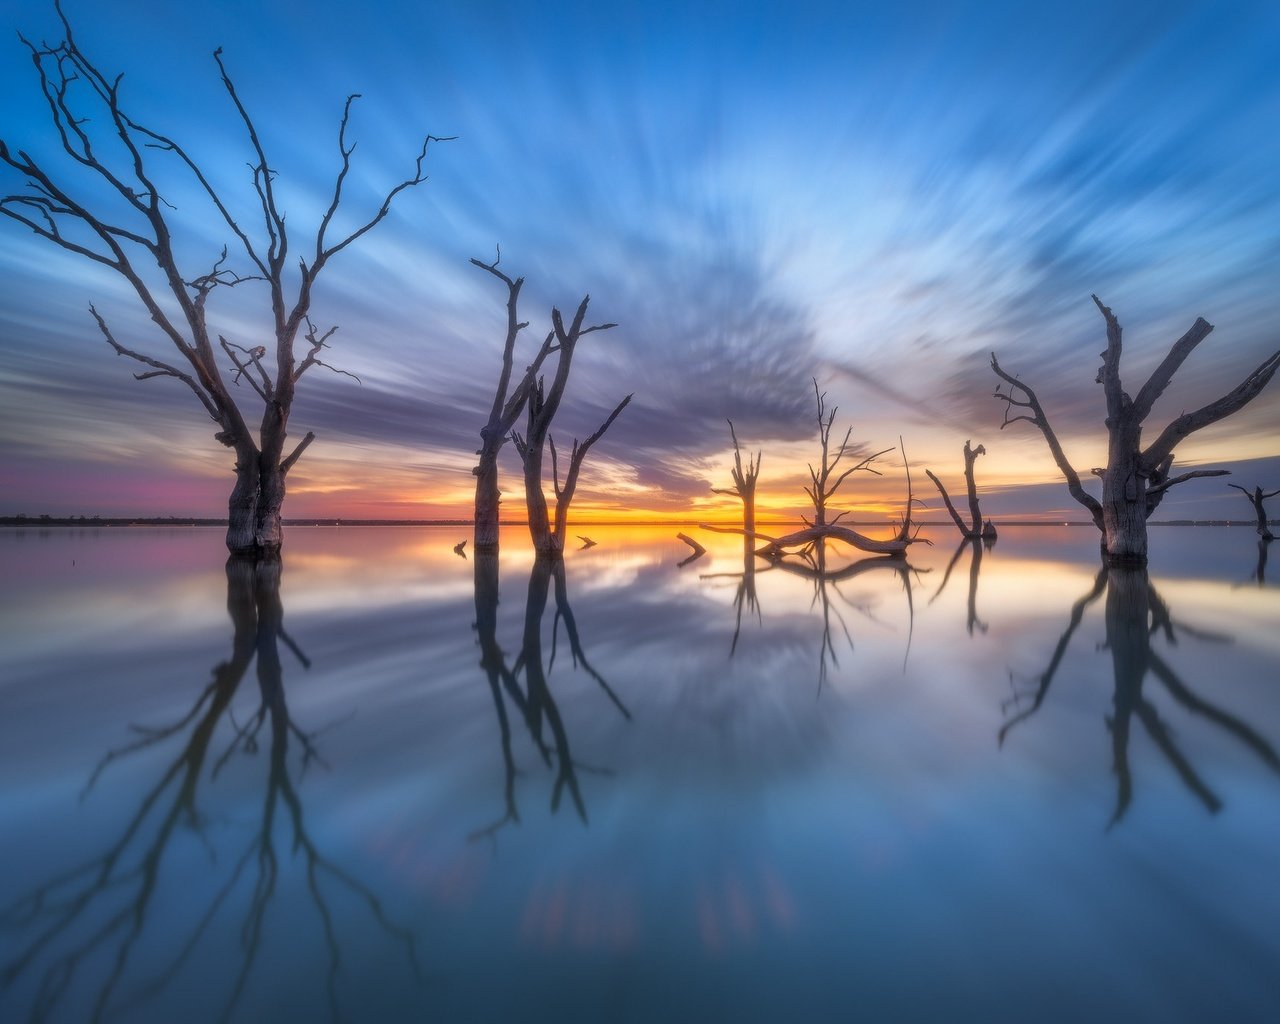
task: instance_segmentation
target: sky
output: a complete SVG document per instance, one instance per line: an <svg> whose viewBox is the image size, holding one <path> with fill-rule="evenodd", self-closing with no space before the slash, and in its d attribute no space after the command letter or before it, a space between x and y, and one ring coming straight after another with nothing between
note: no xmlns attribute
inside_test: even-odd
<svg viewBox="0 0 1280 1024"><path fill-rule="evenodd" d="M729 417L747 449L762 451L761 515L794 516L815 450L814 380L838 409L837 429L873 450L904 444L917 493L941 514L924 468L960 490L965 439L988 448L977 469L987 515L1081 520L1039 433L1026 423L1003 428L989 353L1033 386L1081 475L1105 460L1103 395L1094 380L1106 330L1089 294L1097 293L1125 325L1124 379L1131 394L1197 315L1216 325L1147 420L1149 438L1174 416L1229 391L1280 344L1280 5L1272 3L586 3L424 2L355 6L330 0L223 0L213 5L64 2L80 45L102 70L123 74L122 103L135 118L181 141L248 225L253 211L247 139L217 79L216 46L256 122L297 244L314 232L338 171L336 132L346 95L359 92L349 131L357 144L342 213L353 226L410 170L424 134L457 137L429 147L427 182L400 195L387 219L328 265L315 291L314 319L339 328L329 360L360 379L314 370L300 384L289 431L318 436L291 474L286 517L448 518L469 516L478 433L496 386L505 319L503 286L467 262L476 256L524 278L520 364L531 358L555 306L570 312L589 293L590 320L619 326L583 340L554 436L562 445L591 431L625 393L636 397L587 460L575 505L578 518L731 518L738 504L710 492L730 485ZM87 312L92 302L125 344L167 359L166 343L119 277L0 219L0 514L222 516L234 461L190 391L174 380L133 381L137 365L113 355ZM104 201L94 183L65 167L20 32L35 40L61 37L51 2L0 0L0 138L58 165L88 204ZM1280 488L1280 382L1247 409L1182 443L1177 466L1231 468L1230 482ZM176 162L152 155L184 265L201 274L232 238ZM906 488L901 455L883 458L883 477L851 477L836 504L866 522L898 516ZM266 291L247 284L210 300L214 328L246 346L270 343ZM1171 491L1160 518L1251 517L1247 503L1220 478ZM508 444L502 461L508 518L521 514L516 456ZM0 195L23 191L21 176L1 168Z"/></svg>

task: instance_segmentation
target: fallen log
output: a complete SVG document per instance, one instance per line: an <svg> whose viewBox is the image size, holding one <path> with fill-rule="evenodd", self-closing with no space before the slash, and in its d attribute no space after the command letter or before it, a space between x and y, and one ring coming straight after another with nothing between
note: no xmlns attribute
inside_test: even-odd
<svg viewBox="0 0 1280 1024"><path fill-rule="evenodd" d="M740 528L720 527L699 523L700 528L715 532L734 533L766 541L764 546L756 550L756 554L766 558L782 557L786 548L800 547L822 539L837 540L869 553L903 556L909 545L915 542L915 538L900 535L888 540L875 540L846 527L835 524L813 526L779 537L775 537L755 531L748 531Z"/></svg>

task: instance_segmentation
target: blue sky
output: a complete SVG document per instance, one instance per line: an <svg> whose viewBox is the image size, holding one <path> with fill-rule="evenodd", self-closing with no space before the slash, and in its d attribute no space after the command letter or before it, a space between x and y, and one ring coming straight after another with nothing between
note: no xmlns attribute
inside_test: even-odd
<svg viewBox="0 0 1280 1024"><path fill-rule="evenodd" d="M811 377L819 378L858 437L881 449L904 437L913 466L957 480L966 437L991 451L979 470L993 515L1075 510L1037 433L1001 424L987 353L1035 385L1069 453L1082 472L1102 461L1102 391L1093 381L1105 331L1088 295L1097 291L1124 323L1129 390L1199 314L1217 326L1156 409L1147 431L1230 388L1280 344L1280 9L1273 4L383 4L358 12L348 4L234 0L195 8L141 0L109 6L66 0L79 43L104 70L125 72L124 99L136 118L179 138L248 214L245 142L209 55L217 45L257 121L299 237L323 210L336 168L335 130L345 95L360 91L350 130L358 143L348 202L354 218L406 173L423 133L459 136L430 150L428 183L402 196L388 220L325 270L314 315L341 328L334 359L364 383L329 374L304 380L291 429L320 435L294 474L288 514L466 515L475 441L496 373L504 296L466 260L502 249L504 270L527 277L522 308L530 347L546 328L550 306L571 307L589 291L594 313L621 326L584 344L563 415L565 434L590 430L623 393L637 394L584 473L580 501L698 514L716 506L707 487L726 484L727 415L752 447L764 448L769 486L797 494L812 431ZM163 355L163 344L118 280L0 222L0 419L4 512L220 514L230 482L229 460L190 394L173 381L137 382L100 339L86 310L91 301L137 346ZM12 146L52 156L55 145L26 51L9 29L52 40L59 35L51 4L0 2L0 134ZM1280 486L1280 392L1275 385L1249 409L1183 445L1180 464L1240 462L1234 482ZM164 185L194 274L213 262L226 234L175 167ZM1249 515L1238 493L1211 479L1173 492L1163 515ZM266 303L246 290L217 310L227 334L253 344ZM895 477L868 490L868 499L901 493ZM23 187L7 168L0 189Z"/></svg>

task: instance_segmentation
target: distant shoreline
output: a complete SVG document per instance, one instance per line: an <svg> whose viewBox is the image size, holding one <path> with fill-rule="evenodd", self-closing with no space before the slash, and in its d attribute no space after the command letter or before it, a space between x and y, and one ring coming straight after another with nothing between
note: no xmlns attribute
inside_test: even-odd
<svg viewBox="0 0 1280 1024"><path fill-rule="evenodd" d="M86 528L226 528L227 520L184 517L63 517L21 515L0 517L0 528ZM288 527L473 527L473 521L465 519L361 519L324 517L284 519L282 524ZM698 526L702 519L682 520L625 520L597 521L579 524L577 528L628 526ZM1203 526L1256 528L1256 520L1168 520L1148 522L1152 526ZM1094 527L1091 521L1027 520L996 520L997 527ZM847 521L849 525L867 528L883 528L894 524L881 521ZM802 525L801 520L777 520L757 523L759 527ZM916 523L922 527L954 527L950 519ZM501 522L503 527L519 527L528 525L522 520ZM1271 526L1280 525L1280 520L1269 520Z"/></svg>

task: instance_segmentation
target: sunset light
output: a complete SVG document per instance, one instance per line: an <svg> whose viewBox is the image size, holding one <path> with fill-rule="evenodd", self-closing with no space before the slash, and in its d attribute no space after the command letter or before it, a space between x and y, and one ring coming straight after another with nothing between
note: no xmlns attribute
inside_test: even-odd
<svg viewBox="0 0 1280 1024"><path fill-rule="evenodd" d="M45 1024L1060 1024L1275 1024L1280 960L1280 518L1280 2L1272 0L219 0L25 0L0 4L0 1019Z"/></svg>

